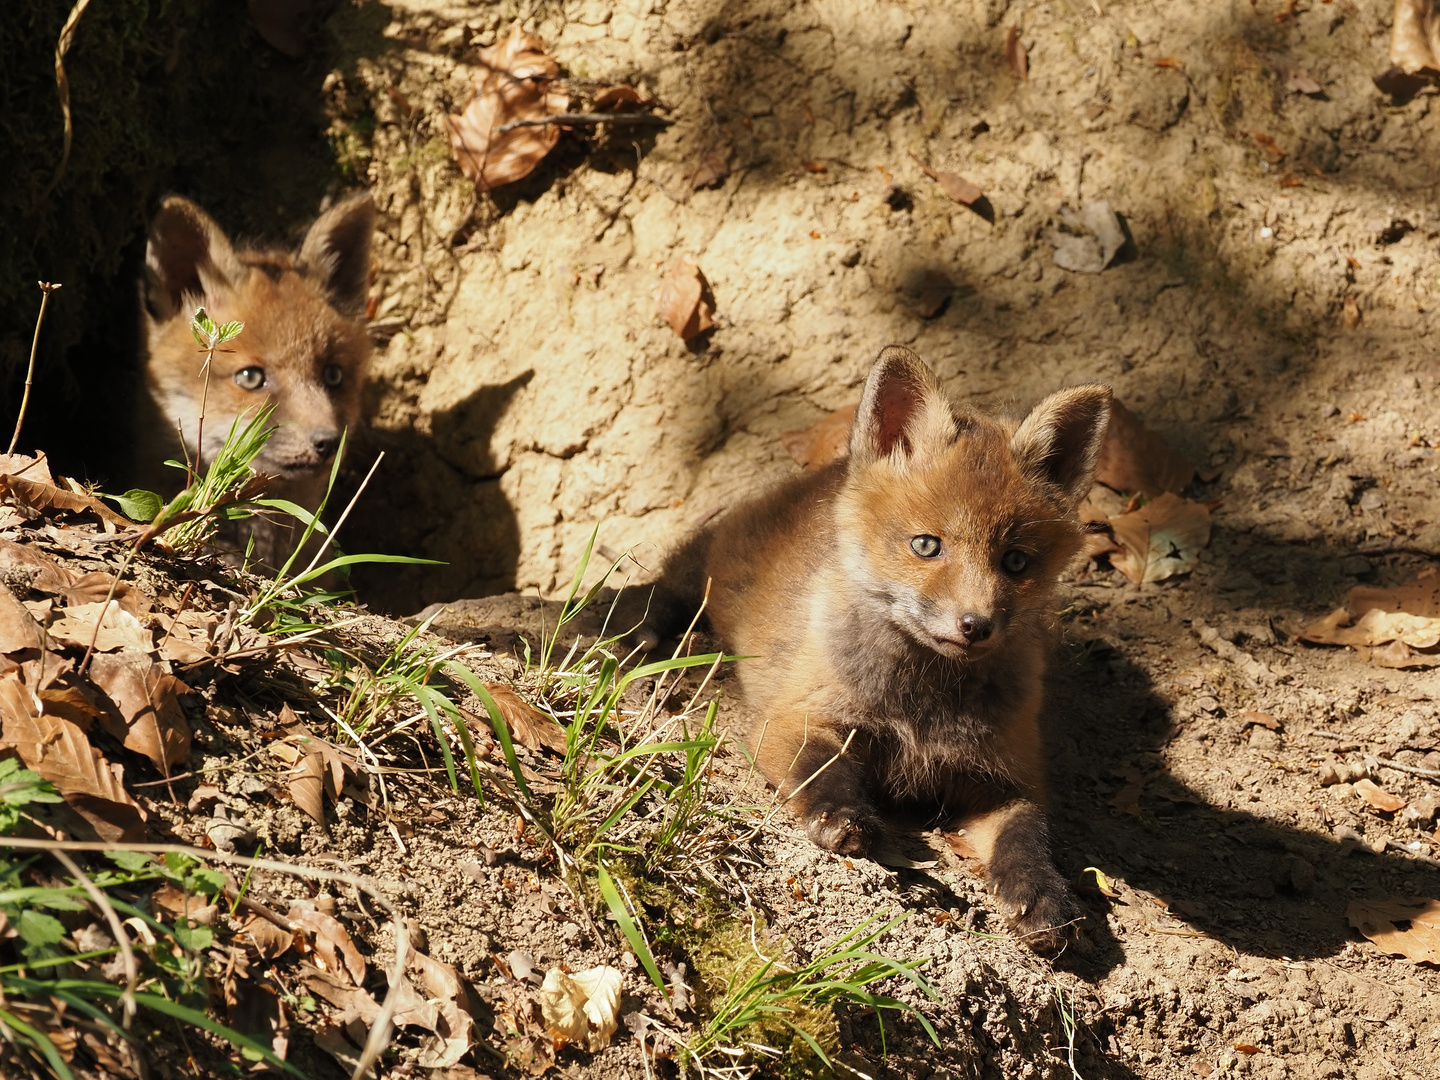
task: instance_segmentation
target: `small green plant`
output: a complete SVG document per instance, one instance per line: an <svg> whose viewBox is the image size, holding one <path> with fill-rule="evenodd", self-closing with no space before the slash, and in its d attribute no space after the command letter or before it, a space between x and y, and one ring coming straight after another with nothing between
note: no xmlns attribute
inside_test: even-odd
<svg viewBox="0 0 1440 1080"><path fill-rule="evenodd" d="M792 969L762 951L751 933L752 956L739 966L722 995L710 1005L709 1020L683 1047L684 1058L703 1076L714 1058L721 1055L734 1065L744 1058L756 1063L768 1060L788 1065L788 1071L836 1071L837 1036L833 1031L833 1007L841 1004L873 1008L880 1027L882 1053L885 1047L884 1012L913 1015L938 1047L939 1037L930 1021L913 1005L870 990L875 983L897 976L910 982L932 1000L940 996L916 970L925 960L897 961L871 949L882 936L909 916L902 914L882 923L879 915L871 917L802 966Z"/></svg>

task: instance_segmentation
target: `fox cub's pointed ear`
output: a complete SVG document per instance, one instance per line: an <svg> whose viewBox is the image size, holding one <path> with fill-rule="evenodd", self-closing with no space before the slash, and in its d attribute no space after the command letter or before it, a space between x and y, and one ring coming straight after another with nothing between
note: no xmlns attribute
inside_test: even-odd
<svg viewBox="0 0 1440 1080"><path fill-rule="evenodd" d="M1071 388L1052 394L1037 405L1020 425L1012 437L1009 448L1023 471L1033 479L1057 490L1070 505L1078 505L1092 487L1094 470L1109 422L1112 393L1108 386L1091 384Z"/></svg>
<svg viewBox="0 0 1440 1080"><path fill-rule="evenodd" d="M850 458L852 465L861 467L889 457L898 450L906 459L923 459L940 452L954 441L957 427L948 402L931 371L916 354L900 346L890 346L882 350L867 380L850 435Z"/></svg>
<svg viewBox="0 0 1440 1080"><path fill-rule="evenodd" d="M344 315L357 315L364 310L369 281L371 240L374 228L375 210L371 195L364 193L344 200L323 213L307 232L298 257L302 270L320 284L333 306Z"/></svg>
<svg viewBox="0 0 1440 1080"><path fill-rule="evenodd" d="M145 296L152 315L163 322L179 312L186 296L201 301L243 281L246 270L223 231L200 207L178 195L165 199L151 224L146 251Z"/></svg>

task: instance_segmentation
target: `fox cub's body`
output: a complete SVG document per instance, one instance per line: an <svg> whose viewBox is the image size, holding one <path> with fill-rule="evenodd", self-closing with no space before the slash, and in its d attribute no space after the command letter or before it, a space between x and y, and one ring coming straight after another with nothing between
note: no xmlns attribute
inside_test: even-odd
<svg viewBox="0 0 1440 1080"><path fill-rule="evenodd" d="M757 714L748 740L766 776L791 802L818 846L846 854L868 854L892 818L963 825L988 866L990 884L1014 924L1040 948L1058 947L1077 913L1073 897L1051 862L1042 803L1045 771L1038 731L1053 593L1059 575L1081 547L1074 509L1088 488L1109 413L1110 391L1100 386L1078 387L1046 398L1018 427L949 403L918 356L896 346L883 351L869 378L851 435L849 460L801 477L717 520L671 560L658 611L698 596L711 579L707 616L728 650L754 657L737 664L744 695Z"/></svg>
<svg viewBox="0 0 1440 1080"><path fill-rule="evenodd" d="M274 478L266 493L314 509L322 496L342 430L354 431L360 417L360 389L370 348L363 319L374 217L371 198L364 194L331 207L309 230L298 252L237 249L205 211L182 197L167 197L150 227L143 309L146 390L135 447L144 486L168 493L178 487L180 473L161 464L171 457L208 465L224 442L236 417L271 403L276 430L253 468ZM188 323L199 305L218 323L243 320L244 332L216 352L207 388L199 352ZM273 567L283 560L292 532L283 525L262 522L254 526L255 558ZM244 543L241 536L222 534L221 543Z"/></svg>

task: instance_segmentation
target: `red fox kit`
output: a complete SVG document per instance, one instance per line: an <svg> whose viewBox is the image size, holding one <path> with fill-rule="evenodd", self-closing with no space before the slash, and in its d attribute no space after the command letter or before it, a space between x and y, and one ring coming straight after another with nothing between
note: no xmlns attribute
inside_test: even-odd
<svg viewBox="0 0 1440 1080"><path fill-rule="evenodd" d="M181 438L188 458L206 466L223 444L236 417L273 403L276 430L252 467L275 478L266 493L314 509L322 496L342 431L354 431L359 418L361 384L370 346L362 320L368 281L374 209L369 195L359 195L333 206L313 224L296 253L236 248L204 210L184 198L167 197L149 229L142 315L146 353L146 394L136 440L137 465L156 490L174 490L180 475L160 463L181 456ZM217 324L239 319L245 323L242 335L216 352L206 392L202 361L188 323L202 304ZM254 523L255 559L277 567L299 534L276 522ZM222 533L222 542L243 544L243 538ZM200 421L202 392L206 393L202 432Z"/></svg>
<svg viewBox="0 0 1440 1080"><path fill-rule="evenodd" d="M1058 576L1081 548L1074 510L1091 485L1094 465L1108 422L1111 390L1094 384L1061 391L1044 400L1017 426L948 402L929 369L906 348L883 350L868 379L849 439L849 459L804 475L728 513L691 540L670 564L666 587L696 598L711 579L708 618L727 649L753 657L737 664L743 694L758 716L747 740L765 774L798 813L815 844L842 854L869 855L892 819L964 826L987 866L990 887L1018 932L1042 952L1061 947L1080 912L1051 859L1042 803L1045 771L1038 729L1052 599ZM661 593L657 613L667 616L683 599Z"/></svg>

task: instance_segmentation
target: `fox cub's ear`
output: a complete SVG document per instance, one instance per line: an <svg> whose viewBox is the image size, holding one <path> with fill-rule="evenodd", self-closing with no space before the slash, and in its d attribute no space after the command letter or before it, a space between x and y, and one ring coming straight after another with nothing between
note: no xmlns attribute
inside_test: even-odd
<svg viewBox="0 0 1440 1080"><path fill-rule="evenodd" d="M951 409L932 372L915 353L900 346L889 346L881 352L867 380L850 435L850 459L853 466L862 467L889 457L897 451L907 460L921 462L941 452L956 440L956 425Z"/></svg>
<svg viewBox="0 0 1440 1080"><path fill-rule="evenodd" d="M1057 490L1071 506L1078 505L1092 486L1094 469L1108 426L1112 393L1108 386L1090 384L1055 392L1038 404L1018 427L1011 440L1010 450L1023 471L1034 480Z"/></svg>
<svg viewBox="0 0 1440 1080"><path fill-rule="evenodd" d="M297 258L302 270L319 284L334 307L343 314L354 316L363 311L369 282L371 240L374 227L375 209L371 196L367 193L351 197L333 206L318 218L306 235Z"/></svg>
<svg viewBox="0 0 1440 1080"><path fill-rule="evenodd" d="M178 195L165 198L151 225L146 250L145 295L151 314L162 322L178 314L185 296L202 301L223 289L235 286L244 280L246 270L223 231L200 207Z"/></svg>

